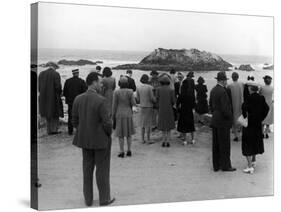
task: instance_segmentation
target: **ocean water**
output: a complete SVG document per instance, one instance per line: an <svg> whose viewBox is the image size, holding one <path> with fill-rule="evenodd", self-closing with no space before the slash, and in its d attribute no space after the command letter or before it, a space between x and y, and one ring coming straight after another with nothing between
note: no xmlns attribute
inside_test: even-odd
<svg viewBox="0 0 281 212"><path fill-rule="evenodd" d="M57 62L62 59L74 60L85 59L93 61L103 61L103 64L99 64L103 67L107 66L112 67L123 64L130 63L137 63L147 55L151 52L135 51L119 51L97 50L87 50L53 49L38 49L38 64L46 63L50 61ZM251 75L255 77L255 81L263 85L263 76L268 75L273 76L275 71L271 70L263 70L262 68L265 63L273 64L273 58L264 56L246 55L220 55L223 59L229 62L233 65L238 66L242 64L250 64L256 70L252 72L234 70L239 73L239 79L242 83L247 81L247 76ZM75 66L61 66L57 71L61 74L62 86L66 79L72 76L72 70L79 67L80 73L80 77L85 79L89 72L96 67L95 65ZM198 71L194 73L195 74L195 82L200 75L205 79L209 92L216 83L215 79L217 72L215 71L207 71L202 72ZM149 71L133 70L133 76L135 80L137 85L140 84L139 80L142 74L149 74ZM125 74L126 70L113 70L113 76L118 80L121 74ZM233 71L228 71L227 75L231 80L231 75ZM46 68L39 67L39 72L43 71Z"/></svg>

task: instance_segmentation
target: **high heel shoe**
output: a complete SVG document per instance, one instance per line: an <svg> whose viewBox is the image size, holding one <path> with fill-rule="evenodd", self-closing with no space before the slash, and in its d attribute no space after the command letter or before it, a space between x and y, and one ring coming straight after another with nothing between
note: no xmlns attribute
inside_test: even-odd
<svg viewBox="0 0 281 212"><path fill-rule="evenodd" d="M253 174L254 172L254 168L252 167L248 167L244 169L243 170L244 173Z"/></svg>
<svg viewBox="0 0 281 212"><path fill-rule="evenodd" d="M133 156L132 155L132 152L131 151L127 151L127 154L125 154L129 157Z"/></svg>

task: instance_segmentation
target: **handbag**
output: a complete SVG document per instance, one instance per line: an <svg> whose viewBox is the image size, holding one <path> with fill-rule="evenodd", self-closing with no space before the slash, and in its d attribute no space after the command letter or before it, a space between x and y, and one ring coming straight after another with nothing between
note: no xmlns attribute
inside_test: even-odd
<svg viewBox="0 0 281 212"><path fill-rule="evenodd" d="M240 115L237 120L238 124L239 124L244 127L247 127L248 125L248 118L246 118L248 117L244 118L243 115Z"/></svg>

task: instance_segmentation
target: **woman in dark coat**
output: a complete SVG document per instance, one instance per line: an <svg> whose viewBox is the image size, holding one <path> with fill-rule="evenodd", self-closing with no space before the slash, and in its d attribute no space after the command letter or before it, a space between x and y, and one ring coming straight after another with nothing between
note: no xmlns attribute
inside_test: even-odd
<svg viewBox="0 0 281 212"><path fill-rule="evenodd" d="M268 114L269 108L266 102L264 97L257 93L259 88L257 84L253 83L247 83L249 90L249 95L246 101L242 105L242 113L244 118L247 117L248 119L248 127L243 127L242 132L242 153L246 158L249 166L242 170L246 173L253 173L256 161L256 155L264 152L263 136L262 127L262 122Z"/></svg>
<svg viewBox="0 0 281 212"><path fill-rule="evenodd" d="M162 131L163 135L163 140L162 147L170 147L170 142L169 144L170 138L170 131L175 128L173 106L175 103L175 97L174 90L173 90L169 87L170 83L170 80L168 76L165 75L160 78L160 82L161 86L156 90L156 100L158 104L159 108L158 125L158 130Z"/></svg>
<svg viewBox="0 0 281 212"><path fill-rule="evenodd" d="M199 123L204 124L202 115L208 113L209 108L208 110L207 91L208 93L207 86L203 84L205 82L204 78L200 76L197 81L198 83L199 84L195 85L196 95L196 103L195 110L199 115Z"/></svg>
<svg viewBox="0 0 281 212"><path fill-rule="evenodd" d="M192 139L191 143L193 144L195 143L194 138L194 133L193 133L195 130L194 123L193 110L195 106L195 102L194 91L188 89L189 85L189 81L188 80L184 80L181 87L181 91L177 102L177 107L179 111L179 117L177 129L181 134L181 139L183 140L183 144L185 145L187 144L186 137L186 133L191 133L191 139Z"/></svg>
<svg viewBox="0 0 281 212"><path fill-rule="evenodd" d="M112 72L110 68L109 67L105 67L103 70L103 78L101 82L103 86L102 90L102 94L106 99L106 106L109 112L110 118L112 115L112 110L113 94L116 87L116 82L114 77L112 77Z"/></svg>

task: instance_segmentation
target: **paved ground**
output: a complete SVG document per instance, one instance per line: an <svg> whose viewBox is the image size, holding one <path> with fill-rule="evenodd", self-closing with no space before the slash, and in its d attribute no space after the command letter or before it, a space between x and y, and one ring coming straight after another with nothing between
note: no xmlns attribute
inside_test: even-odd
<svg viewBox="0 0 281 212"><path fill-rule="evenodd" d="M229 173L225 172L212 172L211 149L211 138L210 129L205 126L201 127L197 126L196 139L197 141L195 145L191 145L183 146L177 138L177 132L173 132L173 140L170 148L161 148L160 132L153 133L152 139L156 142L150 145L141 143L139 132L134 136L133 143L133 157L121 159L117 157L118 151L118 141L114 136L112 147L111 172L111 184L112 196L116 197L116 201L113 205L122 205L185 201L227 198L248 197L273 195L273 133L270 134L270 139L265 140L265 153L257 157L257 167L254 175L244 174L242 171L246 164L245 159L241 153L241 142L232 142L232 165L237 168L236 172ZM82 165L81 150L72 145L72 137L64 133L60 135L50 136L45 136L45 131L41 129L39 135L39 178L42 186L39 190L39 209L48 209L77 208L85 207L82 192ZM98 206L98 198L96 187L94 187L95 193L94 200L94 207ZM66 131L65 125L62 129Z"/></svg>

